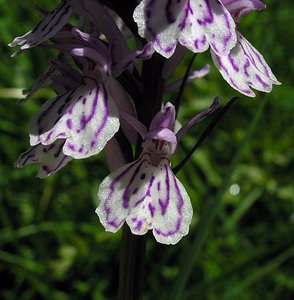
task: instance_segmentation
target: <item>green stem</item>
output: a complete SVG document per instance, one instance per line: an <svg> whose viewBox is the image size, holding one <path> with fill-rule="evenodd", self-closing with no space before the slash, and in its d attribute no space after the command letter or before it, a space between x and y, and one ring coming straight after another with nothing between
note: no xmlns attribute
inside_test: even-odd
<svg viewBox="0 0 294 300"><path fill-rule="evenodd" d="M194 265L195 259L199 257L200 251L203 244L207 236L209 228L211 224L214 220L221 207L222 201L222 196L227 189L231 181L231 178L235 170L237 165L241 159L245 150L261 116L267 102L268 97L264 99L260 99L259 105L252 121L248 129L245 137L232 160L225 178L222 185L219 190L215 198L210 200L200 220L196 234L191 246L183 256L180 264L179 273L175 284L171 290L170 297L174 300L180 299L184 288L191 273Z"/></svg>

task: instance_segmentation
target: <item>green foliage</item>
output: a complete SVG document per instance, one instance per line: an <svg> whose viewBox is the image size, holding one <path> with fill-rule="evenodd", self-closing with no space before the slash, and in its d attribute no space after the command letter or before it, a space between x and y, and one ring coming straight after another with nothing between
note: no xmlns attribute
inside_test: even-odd
<svg viewBox="0 0 294 300"><path fill-rule="evenodd" d="M210 136L178 175L189 192L195 212L190 234L175 246L164 246L156 243L153 238L148 239L146 257L145 280L145 299L174 299L178 294L178 299L237 299L241 300L274 299L293 300L294 288L294 212L294 168L293 117L294 111L293 66L293 29L288 25L292 22L291 1L267 1L268 7L266 11L247 16L241 24L243 33L263 54L282 84L269 95L258 94L256 99L241 98L230 110ZM33 49L12 60L9 56L10 50L6 45L16 35L20 35L29 30L41 17L31 8L40 1L6 1L1 2L0 32L2 36L0 70L0 157L1 161L0 178L0 298L4 300L25 299L71 300L88 299L116 299L117 290L120 234L105 233L94 212L98 185L108 172L103 155L81 161L73 161L56 175L44 180L36 179L37 165L18 170L12 167L19 154L28 147L27 124L29 119L43 101L51 96L50 91L44 89L25 105L16 106L16 98L20 98L20 89L29 86L42 70L46 68L49 51ZM215 95L220 95L224 103L237 94L224 81L212 65L212 72L205 78L197 80L186 89L183 104L180 111L180 120L184 121L211 103ZM209 119L191 131L180 146L174 164L180 161L194 144L207 125ZM195 68L203 66L210 58L208 53L196 57ZM185 71L186 63L179 66L176 76L180 77ZM45 8L51 8L59 1L50 2L41 1Z"/></svg>

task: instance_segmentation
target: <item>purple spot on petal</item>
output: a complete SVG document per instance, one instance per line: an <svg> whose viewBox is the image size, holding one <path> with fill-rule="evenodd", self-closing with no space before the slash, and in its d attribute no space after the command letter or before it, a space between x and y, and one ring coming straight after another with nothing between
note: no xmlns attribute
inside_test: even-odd
<svg viewBox="0 0 294 300"><path fill-rule="evenodd" d="M69 129L72 129L72 119L67 119L66 124Z"/></svg>
<svg viewBox="0 0 294 300"><path fill-rule="evenodd" d="M73 151L76 151L76 148L74 144L68 143L68 148Z"/></svg>
<svg viewBox="0 0 294 300"><path fill-rule="evenodd" d="M140 231L139 230L141 229L142 225L143 224L141 220L140 221L139 220L135 229L136 230Z"/></svg>
<svg viewBox="0 0 294 300"><path fill-rule="evenodd" d="M155 207L150 203L149 202L148 206L152 219L154 217Z"/></svg>
<svg viewBox="0 0 294 300"><path fill-rule="evenodd" d="M161 184L160 181L158 181L157 185L157 189L159 192L161 188Z"/></svg>

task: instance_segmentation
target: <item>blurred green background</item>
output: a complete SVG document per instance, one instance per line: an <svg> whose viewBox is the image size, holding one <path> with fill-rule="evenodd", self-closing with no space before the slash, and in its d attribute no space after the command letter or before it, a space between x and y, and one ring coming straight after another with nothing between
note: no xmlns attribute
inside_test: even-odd
<svg viewBox="0 0 294 300"><path fill-rule="evenodd" d="M275 86L271 95L257 93L257 97L253 99L242 96L224 117L210 136L178 175L188 190L194 209L194 216L189 235L175 246L159 245L149 234L147 245L145 283L145 299L174 299L169 293L177 290L190 265L193 267L186 286L179 299L235 299L244 300L267 299L294 299L294 127L294 102L293 75L294 65L292 0L278 1L265 1L268 7L265 11L248 15L242 19L240 30L264 56L282 85ZM27 124L31 116L52 93L46 89L39 92L25 105L16 105L16 101L21 95L21 89L30 86L46 66L50 51L33 49L13 59L8 56L13 52L6 46L14 37L24 34L38 22L41 15L31 8L36 4L50 10L58 1L14 1L0 0L0 19L1 52L0 69L0 241L0 300L52 299L56 300L103 299L116 299L118 276L120 234L105 233L94 212L97 202L96 195L99 182L108 174L103 154L93 158L72 162L55 175L44 180L35 178L38 166L31 166L20 170L12 168L14 161L28 146ZM225 103L238 93L229 87L212 65L212 71L206 78L195 80L185 91L184 103L180 112L180 121L184 121L211 103L214 96L220 95ZM188 134L180 148L174 164L182 159L208 124L207 120ZM199 68L211 60L208 52L197 57L194 68ZM176 76L182 76L185 70L185 63L179 66ZM204 244L198 241L203 238Z"/></svg>

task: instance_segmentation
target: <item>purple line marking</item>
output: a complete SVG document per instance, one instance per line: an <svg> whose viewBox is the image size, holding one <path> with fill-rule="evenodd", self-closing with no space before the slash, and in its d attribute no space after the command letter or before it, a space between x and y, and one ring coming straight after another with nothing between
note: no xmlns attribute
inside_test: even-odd
<svg viewBox="0 0 294 300"><path fill-rule="evenodd" d="M166 196L164 203L161 199L158 199L160 207L161 207L161 214L164 215L166 214L167 208L169 204L170 196L170 183L169 178L168 169L167 165L164 165L165 171L166 173L165 178Z"/></svg>
<svg viewBox="0 0 294 300"><path fill-rule="evenodd" d="M150 181L146 192L144 196L139 199L139 200L135 202L134 207L136 207L142 202L146 199L147 196L151 196L151 195L150 191L154 181L155 178L152 174Z"/></svg>
<svg viewBox="0 0 294 300"><path fill-rule="evenodd" d="M123 220L118 224L117 224L113 221L111 221L109 220L111 216L111 208L109 207L109 203L112 199L112 197L116 189L116 185L121 179L123 177L130 171L135 167L135 172L140 168L143 163L147 161L148 160L144 159L141 161L140 159L134 162L129 166L124 171L114 178L110 185L109 184L109 189L110 191L104 203L104 210L106 213L106 223L116 228L118 228L120 225L124 220ZM136 167L137 164L139 164L140 165ZM121 205L124 207L124 204Z"/></svg>

